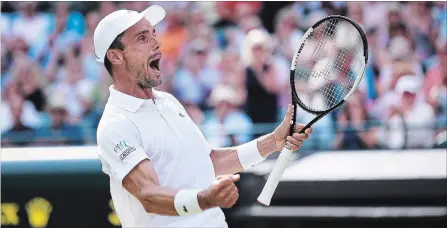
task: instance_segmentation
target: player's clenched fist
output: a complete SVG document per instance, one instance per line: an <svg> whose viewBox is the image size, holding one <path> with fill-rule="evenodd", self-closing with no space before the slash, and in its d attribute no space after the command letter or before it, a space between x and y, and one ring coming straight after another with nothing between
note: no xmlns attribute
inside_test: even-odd
<svg viewBox="0 0 447 228"><path fill-rule="evenodd" d="M218 176L216 181L207 189L201 192L199 192L198 196L199 204L202 209L206 209L218 206L222 208L229 208L233 206L236 202L239 196L237 187L234 182L238 181L240 178L239 174L235 175L230 175Z"/></svg>

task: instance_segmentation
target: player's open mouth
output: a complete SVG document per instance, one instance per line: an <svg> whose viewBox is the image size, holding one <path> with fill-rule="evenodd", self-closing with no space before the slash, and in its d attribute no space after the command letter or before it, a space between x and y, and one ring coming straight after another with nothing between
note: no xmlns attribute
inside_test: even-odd
<svg viewBox="0 0 447 228"><path fill-rule="evenodd" d="M159 70L159 65L160 59L156 59L152 60L149 64L149 66L153 71L158 72L159 72L160 68Z"/></svg>

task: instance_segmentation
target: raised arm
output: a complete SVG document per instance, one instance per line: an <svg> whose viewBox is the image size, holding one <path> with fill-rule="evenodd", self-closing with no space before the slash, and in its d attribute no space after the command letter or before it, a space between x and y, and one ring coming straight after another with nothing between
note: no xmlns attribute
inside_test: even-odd
<svg viewBox="0 0 447 228"><path fill-rule="evenodd" d="M210 155L211 159L212 159L216 175L220 175L233 174L243 171L244 169L239 158L238 151L238 147L233 147L229 148L219 148L213 149ZM250 143L255 143L259 152L259 159L268 157L271 153L275 152L275 140L273 134L268 134L263 136Z"/></svg>
<svg viewBox="0 0 447 228"><path fill-rule="evenodd" d="M305 133L303 134L294 133L293 136L288 136L290 125L290 121L292 117L292 107L290 104L285 117L281 124L271 133L237 147L227 148L221 148L213 149L210 155L213 163L216 175L222 175L238 173L251 167L259 163L271 154L277 151L281 151L286 144L290 149L295 150L299 149L304 140L308 139L308 135L312 132L311 128L307 129ZM305 125L300 124L296 124L296 132L299 132Z"/></svg>

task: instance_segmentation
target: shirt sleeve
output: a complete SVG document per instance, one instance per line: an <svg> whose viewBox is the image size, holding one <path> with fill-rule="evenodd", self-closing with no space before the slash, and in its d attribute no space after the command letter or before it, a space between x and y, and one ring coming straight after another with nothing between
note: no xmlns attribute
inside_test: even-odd
<svg viewBox="0 0 447 228"><path fill-rule="evenodd" d="M139 138L138 132L134 125L129 120L122 118L124 119L114 120L107 123L102 128L98 129L98 135L97 139L99 148L98 154L101 160L109 166L112 177L113 176L122 183L125 176L140 162L145 159L149 159L141 145Z"/></svg>

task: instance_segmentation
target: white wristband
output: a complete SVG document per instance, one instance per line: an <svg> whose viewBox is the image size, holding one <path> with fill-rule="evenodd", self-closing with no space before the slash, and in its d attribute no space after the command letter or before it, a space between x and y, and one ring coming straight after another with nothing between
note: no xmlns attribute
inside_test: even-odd
<svg viewBox="0 0 447 228"><path fill-rule="evenodd" d="M174 201L174 205L176 210L180 216L190 215L199 213L203 211L200 207L199 205L198 198L198 193L202 190L192 189L183 189L185 190L180 190L176 195Z"/></svg>
<svg viewBox="0 0 447 228"><path fill-rule="evenodd" d="M237 147L238 157L240 162L244 170L246 170L251 167L265 160L265 158L261 156L257 146L257 140L254 140L247 143L241 145Z"/></svg>

